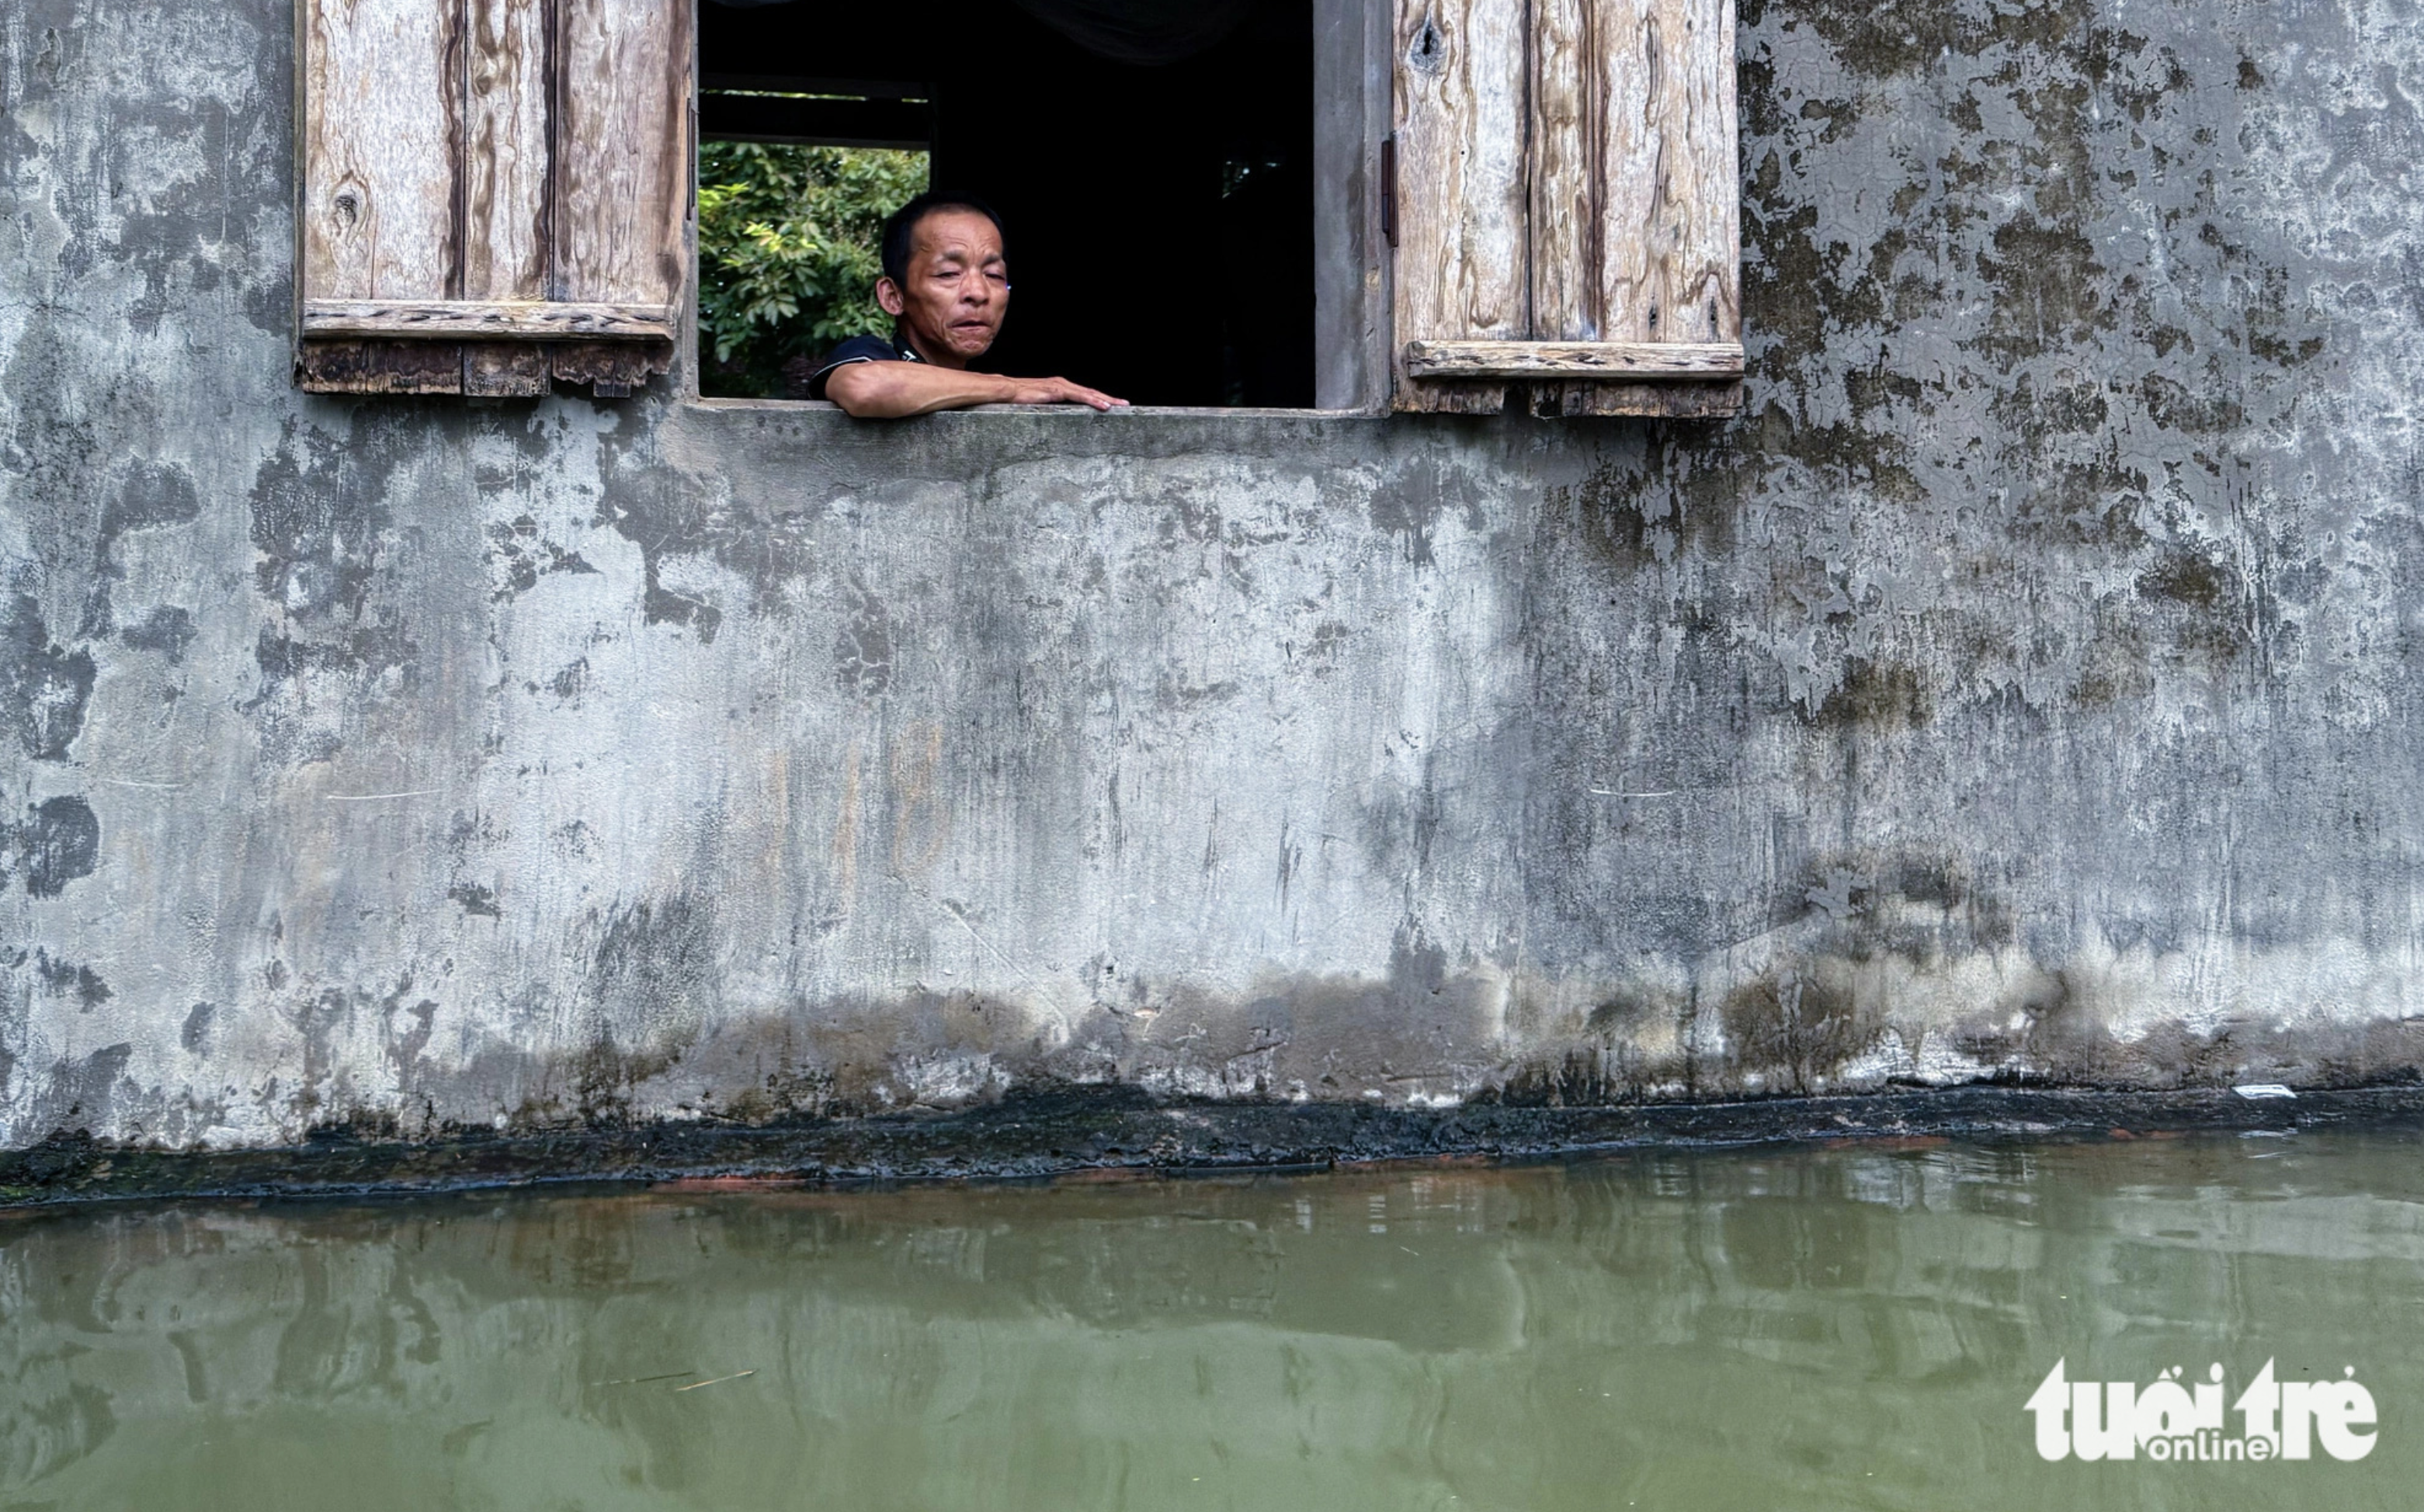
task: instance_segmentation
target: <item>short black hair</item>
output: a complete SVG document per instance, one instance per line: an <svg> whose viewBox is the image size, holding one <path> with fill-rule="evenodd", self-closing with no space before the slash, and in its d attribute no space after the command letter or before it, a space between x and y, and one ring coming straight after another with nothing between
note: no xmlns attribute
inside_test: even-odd
<svg viewBox="0 0 2424 1512"><path fill-rule="evenodd" d="M964 192L949 190L930 190L917 195L887 217L883 228L881 248L883 273L897 285L904 284L915 229L927 215L940 211L962 210L983 215L1006 243L1007 237L1000 215L981 199Z"/></svg>

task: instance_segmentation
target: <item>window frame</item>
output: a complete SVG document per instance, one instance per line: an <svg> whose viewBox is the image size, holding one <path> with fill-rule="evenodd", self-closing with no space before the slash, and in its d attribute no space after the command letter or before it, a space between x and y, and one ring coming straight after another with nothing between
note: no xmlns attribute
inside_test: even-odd
<svg viewBox="0 0 2424 1512"><path fill-rule="evenodd" d="M1315 404L1310 407L1140 406L1109 413L1129 416L1272 418L1380 418L1390 413L1393 282L1380 203L1382 147L1391 126L1394 83L1392 46L1395 0L1311 0L1314 29ZM685 231L687 274L673 372L669 375L675 401L693 407L841 413L830 401L703 395L698 343L700 261L696 204L699 147L700 13L707 0L684 0L692 8L690 214ZM1082 406L981 405L942 413L1098 416Z"/></svg>

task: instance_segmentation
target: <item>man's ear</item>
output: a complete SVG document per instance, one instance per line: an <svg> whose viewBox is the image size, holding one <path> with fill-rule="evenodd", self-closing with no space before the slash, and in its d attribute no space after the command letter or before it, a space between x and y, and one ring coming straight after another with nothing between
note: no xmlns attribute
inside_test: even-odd
<svg viewBox="0 0 2424 1512"><path fill-rule="evenodd" d="M876 297L879 305L886 313L897 318L903 314L905 308L905 300L900 288L888 276L879 278L875 287Z"/></svg>

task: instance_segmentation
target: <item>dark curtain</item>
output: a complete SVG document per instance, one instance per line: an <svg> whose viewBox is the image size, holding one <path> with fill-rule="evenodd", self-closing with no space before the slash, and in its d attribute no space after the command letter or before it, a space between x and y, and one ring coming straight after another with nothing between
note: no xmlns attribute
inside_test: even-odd
<svg viewBox="0 0 2424 1512"><path fill-rule="evenodd" d="M1198 55L1223 40L1251 9L1255 0L1014 0L1018 7L1088 51L1118 61L1141 65L1168 64ZM715 0L719 4L739 8L795 3L791 0Z"/></svg>

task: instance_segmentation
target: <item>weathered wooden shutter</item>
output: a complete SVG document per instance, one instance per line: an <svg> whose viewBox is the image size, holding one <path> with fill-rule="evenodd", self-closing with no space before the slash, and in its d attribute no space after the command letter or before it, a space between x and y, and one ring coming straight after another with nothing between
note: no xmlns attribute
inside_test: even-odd
<svg viewBox="0 0 2424 1512"><path fill-rule="evenodd" d="M1491 413L1504 407L1510 385L1524 385L1538 412L1714 416L1738 407L1742 369L1734 0L1397 0L1391 240L1395 249L1395 407Z"/></svg>
<svg viewBox="0 0 2424 1512"><path fill-rule="evenodd" d="M545 394L553 379L591 385L599 396L621 395L668 367L685 287L692 177L690 0L297 0L300 107L298 383L319 391Z"/></svg>

